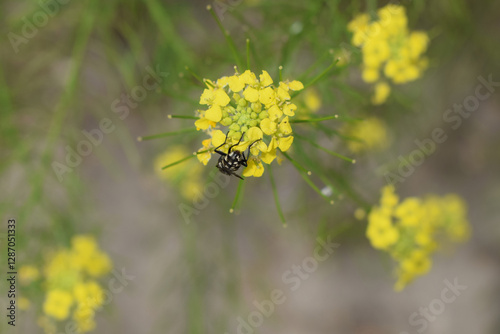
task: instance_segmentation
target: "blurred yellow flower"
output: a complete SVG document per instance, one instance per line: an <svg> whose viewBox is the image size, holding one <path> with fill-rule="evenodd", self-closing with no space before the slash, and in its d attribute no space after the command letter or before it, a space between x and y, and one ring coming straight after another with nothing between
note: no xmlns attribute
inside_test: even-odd
<svg viewBox="0 0 500 334"><path fill-rule="evenodd" d="M302 93L301 103L303 107L297 109L297 115L301 118L305 118L315 113L320 109L322 105L322 100L316 88L310 87Z"/></svg>
<svg viewBox="0 0 500 334"><path fill-rule="evenodd" d="M383 187L379 206L373 207L368 217L368 223L366 234L373 247L388 252L398 264L396 271L398 279L394 286L397 291L401 290L416 277L427 273L432 265L431 257L439 243L449 240L454 242L463 241L469 236L470 230L466 215L466 209L464 201L458 195L447 195L443 197L432 195L423 198L409 197L400 202L393 186Z"/></svg>
<svg viewBox="0 0 500 334"><path fill-rule="evenodd" d="M40 273L38 269L34 266L30 265L24 265L19 268L19 279L21 284L23 285L27 285L36 280L40 277Z"/></svg>
<svg viewBox="0 0 500 334"><path fill-rule="evenodd" d="M94 281L89 281L84 283L82 282L75 285L73 292L75 298L79 305L84 305L96 309L103 305L104 299L104 291L98 283Z"/></svg>
<svg viewBox="0 0 500 334"><path fill-rule="evenodd" d="M165 166L188 156L193 153L186 147L181 145L169 147L166 151L158 156L154 162L154 168L158 176L164 180L172 184L178 188L182 197L192 200L196 199L203 192L203 182L201 177L202 167L196 162L191 160L181 165L176 165L163 170L161 168ZM197 157L205 166L210 159L211 152L205 152L207 153L198 154ZM203 142L204 147L203 150L207 148L211 140L208 139Z"/></svg>
<svg viewBox="0 0 500 334"><path fill-rule="evenodd" d="M353 45L361 48L363 61L362 77L365 82L370 83L379 82L375 85L375 93L372 99L372 104L381 104L385 102L390 92L390 85L379 81L382 74L395 84L402 84L418 79L426 68L428 62L424 55L429 43L429 37L425 32L417 31L412 32L408 31L406 12L403 6L389 4L377 11L377 19L372 20L367 13L359 14L348 25L348 30L353 33L352 40Z"/></svg>
<svg viewBox="0 0 500 334"><path fill-rule="evenodd" d="M18 301L18 305L19 309L24 311L29 309L31 305L31 303L28 298L24 297L19 297L17 303Z"/></svg>
<svg viewBox="0 0 500 334"><path fill-rule="evenodd" d="M73 319L75 320L77 327L77 333L83 333L91 331L95 329L96 325L94 318L95 312L93 308L86 306L79 305L76 309L73 314Z"/></svg>
<svg viewBox="0 0 500 334"><path fill-rule="evenodd" d="M69 315L71 306L73 305L74 299L71 293L66 291L57 289L52 290L48 291L45 301L43 305L43 310L45 314L54 318L57 320L62 320L66 319Z"/></svg>
<svg viewBox="0 0 500 334"><path fill-rule="evenodd" d="M248 70L243 73L221 78L214 82L206 79L207 88L203 92L200 99L200 104L207 105L208 110L198 110L199 118L195 123L196 128L205 131L211 138L203 141L203 146L199 151L209 150L209 152L198 154L198 160L206 165L210 159L213 149L225 143L219 150L227 152L230 146L235 145L241 139L241 143L233 149L241 152L245 150L253 143L246 167L242 175L260 177L264 170L262 163L270 164L277 156L277 151L285 152L290 148L293 142L292 130L289 121L289 117L294 117L297 106L291 102L291 91L298 91L304 88L303 84L298 81L281 81L275 88L272 78L265 70L259 76ZM227 127L227 141L225 132L216 128L220 126Z"/></svg>
<svg viewBox="0 0 500 334"><path fill-rule="evenodd" d="M377 105L383 104L387 99L391 91L391 88L389 84L385 82L379 82L375 84L374 89L374 94L371 99L372 104Z"/></svg>
<svg viewBox="0 0 500 334"><path fill-rule="evenodd" d="M38 323L48 334L54 332L58 321L66 320L72 314L77 324L78 332L82 333L91 330L95 327L94 316L95 310L99 309L104 303L104 290L96 279L109 273L112 268L112 264L107 254L101 251L94 237L90 235L76 235L71 240L71 247L60 249L50 255L44 265L41 276L35 266L22 266L19 271L21 281L29 282L40 277L43 287L47 290L42 308L44 316L40 317ZM19 309L27 309L31 302L23 296L19 301Z"/></svg>
<svg viewBox="0 0 500 334"><path fill-rule="evenodd" d="M353 139L348 141L347 145L349 150L355 153L359 153L369 151L380 151L386 149L389 144L389 139L387 127L381 120L375 117L369 117L359 121L346 123L341 131L344 135Z"/></svg>

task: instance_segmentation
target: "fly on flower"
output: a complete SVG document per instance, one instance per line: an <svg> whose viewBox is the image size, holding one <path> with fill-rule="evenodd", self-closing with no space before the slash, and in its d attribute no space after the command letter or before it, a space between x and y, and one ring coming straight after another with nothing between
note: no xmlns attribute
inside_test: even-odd
<svg viewBox="0 0 500 334"><path fill-rule="evenodd" d="M216 166L222 174L238 176L242 181L246 177L261 177L264 172L264 164L269 165L268 172L280 218L284 224L285 219L279 203L276 186L272 174L271 164L275 159L280 164L284 158L291 162L307 183L320 195L331 204L335 203L330 195L323 194L310 179L311 172L288 154L295 138L308 143L331 155L354 164L354 160L320 146L313 140L294 132L291 123L310 124L339 118L337 114L323 117L295 119L300 110L292 101L304 87L301 81L293 80L282 80L282 66L279 66L279 82L274 82L268 72L263 70L259 76L249 70L239 73L236 66L234 75L222 77L214 81L207 79L199 80L206 86L200 97L199 104L206 107L196 110L196 115L169 115L169 118L195 119L194 127L139 138L140 141L197 131L202 132L209 137L201 141L202 146L198 151L175 162L162 166L162 170L172 167L195 157L206 166L214 153L220 154ZM335 67L336 61L332 61L331 65L310 81L315 82L322 78ZM241 202L242 185L240 182L230 212ZM241 175L236 173L242 166L245 167Z"/></svg>
<svg viewBox="0 0 500 334"><path fill-rule="evenodd" d="M250 148L257 142L261 140L261 138L253 142L248 148L247 157L245 157L245 154L237 150L232 151L232 148L238 145L245 134L243 133L238 143L230 147L227 154L219 150L227 141L227 133L224 143L217 147L214 151L221 155L216 166L221 173L228 175L233 175L243 180L241 176L235 173L242 165L247 167L247 163L250 152Z"/></svg>
<svg viewBox="0 0 500 334"><path fill-rule="evenodd" d="M222 173L239 177L235 172L242 166L246 167L243 172L243 176L261 177L264 171L263 163L270 164L278 157L279 152L285 152L291 147L294 138L292 134L289 118L295 116L296 105L291 102L291 91L298 91L304 88L303 84L298 81L282 81L275 87L269 74L265 71L258 77L252 72L248 70L243 73L221 78L215 81L205 80L207 88L203 92L200 98L200 104L208 106L207 110L198 110L199 118L195 123L196 128L208 134L211 138L203 141L203 146L197 154L198 159L206 165L210 159L211 153L215 152L221 155L217 166ZM228 130L226 134L219 129L226 126ZM247 149L247 155L242 154Z"/></svg>

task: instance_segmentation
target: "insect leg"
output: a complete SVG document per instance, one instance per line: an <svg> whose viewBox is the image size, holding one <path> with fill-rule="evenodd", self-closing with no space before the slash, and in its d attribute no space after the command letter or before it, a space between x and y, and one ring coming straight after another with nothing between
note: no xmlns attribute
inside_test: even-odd
<svg viewBox="0 0 500 334"><path fill-rule="evenodd" d="M239 144L241 141L245 133L243 133L239 140L236 144L231 146L228 151L228 155L230 153L232 148L238 145L239 145Z"/></svg>
<svg viewBox="0 0 500 334"><path fill-rule="evenodd" d="M224 143L217 147L214 151L219 154L224 156L227 155L227 154L219 150L218 149L224 145L225 145L227 140L229 131L226 133L226 137ZM229 150L228 153L230 152Z"/></svg>

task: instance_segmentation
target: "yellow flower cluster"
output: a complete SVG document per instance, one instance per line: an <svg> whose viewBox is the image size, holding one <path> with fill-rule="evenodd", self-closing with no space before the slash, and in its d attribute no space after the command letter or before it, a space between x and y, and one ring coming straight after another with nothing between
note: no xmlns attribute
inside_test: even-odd
<svg viewBox="0 0 500 334"><path fill-rule="evenodd" d="M366 151L378 151L387 148L389 141L386 124L376 117L369 117L357 122L346 123L342 130L342 134L352 139L347 144L349 149L354 153L358 153Z"/></svg>
<svg viewBox="0 0 500 334"><path fill-rule="evenodd" d="M104 290L96 280L110 272L112 264L108 256L100 250L94 238L87 235L80 235L72 238L70 249L62 249L53 254L43 268L42 285L47 291L42 309L45 316L39 322L45 328L51 331L56 328L56 323L67 319L71 316L76 325L77 332L82 333L95 329L94 315L96 310L104 304ZM38 278L38 270L32 266L26 266L20 269L20 281L28 284Z"/></svg>
<svg viewBox="0 0 500 334"><path fill-rule="evenodd" d="M466 217L466 206L464 202L459 196L452 194L441 197L430 195L423 199L412 197L407 198L400 202L393 186L387 186L382 189L380 205L372 208L368 218L367 236L374 248L388 252L394 260L399 263L396 272L398 279L395 285L395 290L401 290L416 277L428 272L432 264L431 256L436 250L442 238L455 242L465 241L468 237L470 232L469 224Z"/></svg>
<svg viewBox="0 0 500 334"><path fill-rule="evenodd" d="M258 80L254 73L248 70L243 73L221 78L216 81L205 80L207 87L203 92L200 98L200 105L207 105L208 110L198 110L199 118L195 123L196 129L203 130L211 137L202 142L203 146L199 151L208 151L197 155L198 158L205 166L210 159L214 148L224 143L226 135L218 126L227 127L228 131L226 144L219 149L226 152L230 146L235 144L242 138L241 143L233 150L244 151L254 142L256 143L251 148L247 166L243 172L244 176L260 177L264 171L263 163L270 164L277 156L277 150L284 152L288 150L292 144L293 139L289 118L294 116L297 106L291 102L291 91L298 91L304 88L303 84L298 81L282 81L275 87L272 79L267 71L262 71Z"/></svg>
<svg viewBox="0 0 500 334"><path fill-rule="evenodd" d="M182 196L187 199L192 200L196 199L203 192L203 183L201 177L201 172L202 166L197 162L192 160L188 161L182 165L176 165L163 170L162 167L172 163L178 161L192 153L187 147L180 145L175 146L171 146L168 150L161 154L155 159L154 166L155 170L160 178L178 187Z"/></svg>
<svg viewBox="0 0 500 334"><path fill-rule="evenodd" d="M402 84L418 79L426 68L429 62L423 55L427 49L429 41L428 35L421 31L409 31L407 25L407 18L404 6L390 4L377 11L378 20L373 20L368 13L361 14L354 18L348 25L348 30L353 31L352 44L361 48L363 60L363 70L362 75L364 82L375 83L375 93L371 100L373 104L383 104L390 93L390 86L382 77L381 73L395 84Z"/></svg>

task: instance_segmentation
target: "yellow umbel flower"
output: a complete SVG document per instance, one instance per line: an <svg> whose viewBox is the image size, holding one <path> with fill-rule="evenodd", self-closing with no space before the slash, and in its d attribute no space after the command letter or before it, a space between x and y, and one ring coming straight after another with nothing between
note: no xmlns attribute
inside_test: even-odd
<svg viewBox="0 0 500 334"><path fill-rule="evenodd" d="M379 206L373 207L368 217L368 224L366 234L373 247L388 252L398 264L396 272L398 279L395 285L395 290L401 290L417 276L423 275L429 271L432 265L431 255L438 247L439 243L449 240L454 242L463 241L469 236L470 230L466 215L466 209L464 201L458 195L448 195L441 197L430 195L423 199L410 197L400 201L393 186L387 186L382 189L382 194Z"/></svg>
<svg viewBox="0 0 500 334"><path fill-rule="evenodd" d="M196 129L205 131L211 138L203 141L203 146L199 151L209 151L197 155L199 161L206 165L210 159L213 149L223 144L226 139L226 132L228 137L225 145L219 149L226 152L230 146L235 144L242 138L241 142L234 150L243 151L255 142L250 151L246 168L242 175L258 177L262 175L264 170L262 163L270 164L277 156L278 151L285 152L290 148L293 142L292 129L288 118L294 116L297 106L291 102L291 93L305 88L300 81L281 81L275 87L269 73L263 70L258 79L253 72L248 70L243 73L221 78L215 81L205 80L207 87L202 93L199 103L207 106L207 110L198 110L199 118L195 123ZM223 133L222 128L226 128Z"/></svg>
<svg viewBox="0 0 500 334"><path fill-rule="evenodd" d="M371 100L373 104L383 104L390 93L390 86L383 80L382 76L396 84L402 84L418 79L427 67L428 61L424 56L429 43L429 37L425 32L408 30L406 13L404 7L390 4L378 10L376 19L372 20L368 14L364 13L357 16L348 24L348 29L353 33L352 44L361 48L363 62L362 75L363 80L368 83L375 83L375 93Z"/></svg>
<svg viewBox="0 0 500 334"><path fill-rule="evenodd" d="M347 136L353 139L348 142L348 148L355 153L359 153L369 151L380 151L386 149L389 143L389 140L387 128L384 122L375 117L369 117L360 121L348 123L342 128L342 133Z"/></svg>
<svg viewBox="0 0 500 334"><path fill-rule="evenodd" d="M71 239L71 249L61 249L51 255L43 269L42 284L47 290L42 309L45 316L41 318L40 325L48 331L60 321L65 320L72 314L80 334L91 330L95 327L94 316L95 310L99 309L104 303L104 290L95 278L103 276L111 271L112 264L107 254L101 251L94 237L87 235L77 235ZM20 271L24 277L36 277L34 269L27 266Z"/></svg>

